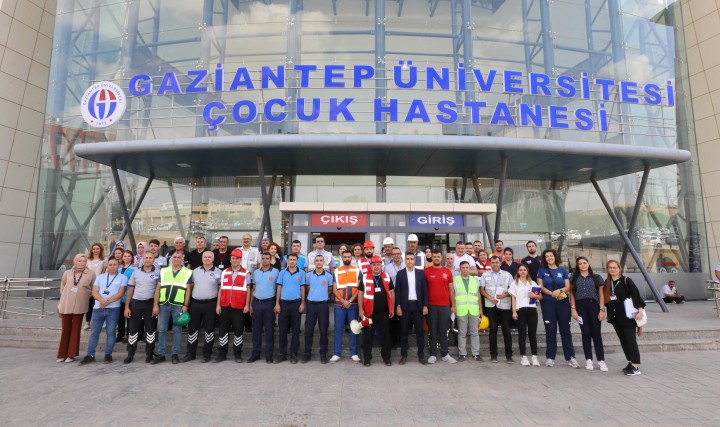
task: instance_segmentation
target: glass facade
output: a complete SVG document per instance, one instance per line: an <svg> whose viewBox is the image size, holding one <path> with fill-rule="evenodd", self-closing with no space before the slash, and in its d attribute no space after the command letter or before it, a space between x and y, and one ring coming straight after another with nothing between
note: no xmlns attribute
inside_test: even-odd
<svg viewBox="0 0 720 427"><path fill-rule="evenodd" d="M499 136L689 149L693 161L651 170L638 219L635 245L652 272L709 272L691 109L679 2L668 0L553 0L264 0L136 0L128 2L93 0L59 0L53 47L32 267L34 272L55 270L96 240L108 244L117 238L124 225L110 168L74 156L72 146L79 143L262 134L375 134ZM622 252L618 233L590 183L512 179L507 182L499 235L522 258L527 239L562 248L563 258L586 254L596 269ZM244 232L260 233L263 211L258 177L206 177L154 181L132 225L138 241L155 237L170 242L175 235L227 235L236 243ZM273 238L285 247L287 226L278 206L280 201L309 202L353 202L494 203L498 196L498 177L478 177L480 201L469 176L445 177L386 176L278 176L266 183L274 188L270 213ZM503 102L515 118L522 104L608 112L607 129L552 128L546 121L536 126L521 126L505 120L493 123L485 117L477 123L463 103L481 101L490 109ZM113 81L128 91L133 75L149 75L154 87L148 96L129 96L123 120L106 129L91 129L84 122L78 105L83 93L93 82ZM599 86L592 86L588 97L558 97L558 76L584 77L660 84L662 97L670 96L667 86L674 88L675 105L622 102L620 91L613 89L604 100ZM642 176L635 173L599 182L621 222L628 225ZM228 107L249 100L261 110L255 120L242 124L228 112L226 122L211 131L203 117L203 107L213 101ZM401 120L413 107L413 99L434 107L445 99L457 103L457 119L450 123ZM524 93L508 93L499 78L482 91L474 82L474 70L520 71ZM344 66L346 72L336 79L345 87L329 87L323 74L298 72L297 65ZM134 208L147 178L119 173L129 209ZM330 99L353 98L353 122L329 119ZM284 66L288 70L284 87L260 88L262 68ZM550 96L529 95L529 76L533 73L549 76ZM285 100L287 119L275 122L262 109L271 98ZM399 120L373 115L375 101L397 100ZM402 80L410 78L409 59L417 69L417 83L412 89L400 89L393 82L397 65ZM429 89L431 70L449 69L446 90ZM186 89L197 70L207 70L206 91L190 93ZM182 93L158 93L170 72L177 76ZM320 100L319 117L303 121L311 108L296 103L299 98ZM357 64L371 67L375 76L354 87L357 77L352 71ZM256 88L238 85L237 69L246 69Z"/></svg>

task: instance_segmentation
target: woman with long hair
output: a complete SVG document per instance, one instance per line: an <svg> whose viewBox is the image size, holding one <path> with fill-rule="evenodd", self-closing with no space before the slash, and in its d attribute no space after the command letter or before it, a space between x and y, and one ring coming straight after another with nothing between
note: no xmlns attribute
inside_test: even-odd
<svg viewBox="0 0 720 427"><path fill-rule="evenodd" d="M608 368L604 360L604 348L601 331L601 325L606 316L602 308L604 304L604 297L602 293L603 281L599 275L594 274L588 259L584 256L576 257L576 265L571 278L571 290L570 294L571 314L574 320L579 321L582 337L582 341L587 370L593 370L592 347L594 346L599 368L603 372L607 372Z"/></svg>
<svg viewBox="0 0 720 427"><path fill-rule="evenodd" d="M571 317L569 300L566 296L570 289L570 284L568 270L557 264L560 258L555 250L548 249L542 252L541 260L543 265L538 272L537 281L540 286L543 297L541 305L546 334L546 366L550 367L554 366L557 349L557 331L559 327L564 357L570 367L579 368L575 355L570 328L570 321Z"/></svg>
<svg viewBox="0 0 720 427"><path fill-rule="evenodd" d="M280 245L272 241L268 246L268 251L271 256L271 266L279 271L280 269L281 271L282 257L281 249Z"/></svg>
<svg viewBox="0 0 720 427"><path fill-rule="evenodd" d="M518 341L521 357L521 366L541 366L537 357L537 346L536 333L538 321L538 316L536 304L536 300L542 300L542 294L538 285L530 278L528 266L524 264L519 264L515 278L509 289L509 293L512 297L512 318L517 321L518 331ZM526 355L526 346L525 344L526 336L529 336L531 352L531 362Z"/></svg>
<svg viewBox="0 0 720 427"><path fill-rule="evenodd" d="M352 256L351 265L357 267L360 265L360 261L363 255L362 251L363 253L362 245L358 243L356 243L352 245L352 250L351 248Z"/></svg>
<svg viewBox="0 0 720 427"><path fill-rule="evenodd" d="M94 274L96 278L105 271L107 261L105 258L103 243L96 242L91 245L87 255L87 266ZM88 309L85 316L86 324L83 330L90 330L90 324L92 316L94 302L94 298L90 294L88 301Z"/></svg>
<svg viewBox="0 0 720 427"><path fill-rule="evenodd" d="M126 275L128 281L136 269L134 264L135 258L133 252L129 250L125 250L122 254L120 266L118 270L120 274ZM127 322L129 321L122 315L118 318L117 329L117 335L116 342L121 343L126 340ZM125 307L126 296L128 287L121 300L121 307ZM114 251L117 252L119 248Z"/></svg>
<svg viewBox="0 0 720 427"><path fill-rule="evenodd" d="M93 270L87 268L87 258L84 254L80 253L74 256L72 269L67 270L63 273L60 286L60 299L57 310L57 314L61 319L61 336L57 354L57 362L72 363L79 354L79 346L83 315L88 311L89 301L92 297L92 288L96 276Z"/></svg>
<svg viewBox="0 0 720 427"><path fill-rule="evenodd" d="M636 337L638 327L636 321L642 319L644 314L645 302L640 296L638 288L631 279L624 276L619 262L615 260L609 260L606 265L608 275L602 290L607 314L608 322L612 324L620 341L625 356L629 364L622 370L625 375L631 376L640 375L640 354ZM634 308L638 312L628 318L625 306L625 299L630 299Z"/></svg>

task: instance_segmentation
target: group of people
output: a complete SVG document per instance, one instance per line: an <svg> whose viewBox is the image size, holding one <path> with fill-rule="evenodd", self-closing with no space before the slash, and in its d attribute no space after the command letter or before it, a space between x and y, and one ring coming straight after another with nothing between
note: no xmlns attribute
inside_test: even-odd
<svg viewBox="0 0 720 427"><path fill-rule="evenodd" d="M586 369L593 370L593 346L599 370L606 371L601 331L602 320L612 323L629 364L622 371L627 375L639 375L640 356L636 339L645 304L632 280L624 276L618 261L607 261L607 278L594 274L587 258L579 256L572 274L559 264L560 258L551 248L538 255L536 241L526 242L528 256L516 263L511 249L498 240L492 253L482 248L482 242L457 242L454 253L419 249L417 235L409 234L404 254L388 236L378 255L371 240L351 246L339 245L338 259L326 249L324 236L314 238L314 251L303 255L301 241L292 241L289 253L283 256L279 245L264 238L259 248L251 246L251 235L243 235L243 245L232 249L226 236L218 238L217 248L210 250L204 237L197 237L194 251L187 251L183 237L177 237L166 259L158 253L159 241L138 242L136 254L117 242L109 259L104 259L103 244L93 244L88 254L76 254L73 268L63 273L58 311L63 326L56 362L73 362L79 355L79 337L85 315L91 327L87 353L80 364L93 363L103 324L106 332L104 363L111 363L115 342L126 340L128 353L123 363L133 363L139 342L145 340L145 363L156 364L167 361L167 333L173 331L170 359L173 364L197 360L201 329L204 334L201 363L227 361L232 331L233 360L243 362L244 331L252 331L252 348L248 364L264 358L267 363L306 363L312 359L315 328L319 330L320 363L337 363L343 356L343 332L353 320L362 326L361 343L353 332L349 337L349 355L352 360L370 366L374 339L380 339L382 362L390 367L393 338L400 343L400 365L407 363L411 328L416 338L418 362L422 364L471 360L482 362L478 329L485 316L489 322L490 362L498 363L497 329L503 333L505 362L514 363L510 326L516 322L521 366L540 366L536 339L539 301L546 332L545 366L555 366L558 328L560 333L564 359L573 368L581 367L576 359L570 329L571 318L580 323ZM447 332L455 321L458 332L458 359L450 355ZM188 311L186 354L181 359L182 319ZM328 347L329 305L333 304L334 338L332 350ZM300 355L301 314L305 314L303 351ZM275 325L279 328L279 352L275 354ZM213 359L216 328L219 347ZM426 356L425 330L430 338ZM466 352L469 335L470 355Z"/></svg>

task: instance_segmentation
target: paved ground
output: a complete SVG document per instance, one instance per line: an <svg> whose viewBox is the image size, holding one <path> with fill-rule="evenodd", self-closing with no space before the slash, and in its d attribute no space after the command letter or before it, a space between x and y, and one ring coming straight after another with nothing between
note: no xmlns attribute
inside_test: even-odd
<svg viewBox="0 0 720 427"><path fill-rule="evenodd" d="M83 367L73 364L55 364L53 351L0 348L0 409L3 425L171 425L175 426L236 424L243 425L454 425L516 426L521 425L720 425L720 412L717 407L720 383L716 368L718 352L644 353L641 377L626 377L619 372L625 364L622 355L608 355L609 373L575 370L561 364L553 368L526 368L516 365L465 362L455 365L440 363L433 366L421 366L413 358L408 365L387 367L377 362L367 368L344 359L336 365L321 365L316 358L307 365L236 364L230 361L220 364L145 365L142 361L127 365L118 360L110 365L96 364Z"/></svg>

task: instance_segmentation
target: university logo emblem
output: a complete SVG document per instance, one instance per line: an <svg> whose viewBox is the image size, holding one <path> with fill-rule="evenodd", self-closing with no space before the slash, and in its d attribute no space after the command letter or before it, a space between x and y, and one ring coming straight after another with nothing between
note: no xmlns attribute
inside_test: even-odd
<svg viewBox="0 0 720 427"><path fill-rule="evenodd" d="M115 124L124 114L126 107L126 98L122 89L114 83L110 82L99 82L92 85L84 94L81 100L81 111L83 118L90 126L98 128L104 128Z"/></svg>

